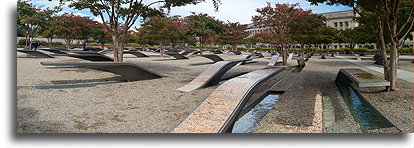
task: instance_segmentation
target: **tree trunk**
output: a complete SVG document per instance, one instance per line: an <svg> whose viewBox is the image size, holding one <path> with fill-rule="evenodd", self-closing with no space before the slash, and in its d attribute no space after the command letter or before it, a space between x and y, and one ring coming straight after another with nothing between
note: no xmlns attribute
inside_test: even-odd
<svg viewBox="0 0 414 148"><path fill-rule="evenodd" d="M83 43L83 49L85 52L86 46L87 39L85 39Z"/></svg>
<svg viewBox="0 0 414 148"><path fill-rule="evenodd" d="M376 12L377 17L376 17L379 24L379 28L378 37L380 42L379 44L380 52L382 56L383 60L384 78L385 80L390 81L389 76L389 66L387 54L386 49L386 45L384 37L384 33L383 22L381 19L381 15L379 11Z"/></svg>
<svg viewBox="0 0 414 148"><path fill-rule="evenodd" d="M397 66L398 68L397 59L398 61L397 56L398 52L396 43L394 40L391 44L391 48L390 61L390 72L389 74L390 84L391 82L389 90L392 91L396 90L398 89L397 84Z"/></svg>
<svg viewBox="0 0 414 148"><path fill-rule="evenodd" d="M72 40L70 39L65 39L66 44L67 46L67 50L70 50L71 48L71 44Z"/></svg>
<svg viewBox="0 0 414 148"><path fill-rule="evenodd" d="M160 57L164 57L163 53L164 55L164 51L163 42L160 42Z"/></svg>
<svg viewBox="0 0 414 148"><path fill-rule="evenodd" d="M101 42L102 51L103 50L104 50L105 43L103 42Z"/></svg>
<svg viewBox="0 0 414 148"><path fill-rule="evenodd" d="M120 51L119 44L118 35L114 34L116 35L112 35L113 43L114 60L115 63L121 62L120 56L119 55Z"/></svg>
<svg viewBox="0 0 414 148"><path fill-rule="evenodd" d="M288 65L287 60L287 52L284 45L283 47L282 45L282 51L283 65L286 66Z"/></svg>
<svg viewBox="0 0 414 148"><path fill-rule="evenodd" d="M301 45L300 60L301 61L297 64L300 66L305 66L304 63L305 63L304 54L304 46L302 43Z"/></svg>
<svg viewBox="0 0 414 148"><path fill-rule="evenodd" d="M49 49L52 45L52 43L53 37L48 38L49 42L48 43ZM49 39L50 39L50 40L49 41Z"/></svg>
<svg viewBox="0 0 414 148"><path fill-rule="evenodd" d="M26 41L25 46L25 50L29 49L28 48L28 44L29 36L28 31L25 37L26 40L25 43Z"/></svg>

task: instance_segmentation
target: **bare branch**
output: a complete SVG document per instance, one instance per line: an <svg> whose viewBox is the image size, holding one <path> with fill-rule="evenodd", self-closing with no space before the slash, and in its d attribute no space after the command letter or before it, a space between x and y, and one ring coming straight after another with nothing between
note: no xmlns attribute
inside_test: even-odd
<svg viewBox="0 0 414 148"><path fill-rule="evenodd" d="M165 2L167 2L163 0L161 1L156 1L151 3L147 5L148 7L152 5L158 3Z"/></svg>
<svg viewBox="0 0 414 148"><path fill-rule="evenodd" d="M404 24L400 29L397 34L397 35L401 33L405 27L410 21L413 17L414 16L410 15L409 16ZM414 9L414 7L412 7L409 14L412 14Z"/></svg>
<svg viewBox="0 0 414 148"><path fill-rule="evenodd" d="M412 22L410 26L408 29L405 33L400 39L399 42L403 41L406 37L411 31L411 29L412 29L414 24Z"/></svg>

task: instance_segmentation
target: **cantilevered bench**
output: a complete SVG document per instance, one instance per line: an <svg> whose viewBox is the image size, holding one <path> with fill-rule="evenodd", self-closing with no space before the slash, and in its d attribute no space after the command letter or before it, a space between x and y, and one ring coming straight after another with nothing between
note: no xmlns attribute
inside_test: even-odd
<svg viewBox="0 0 414 148"><path fill-rule="evenodd" d="M374 54L373 60L375 61L379 58L383 56L380 54L376 54L375 56Z"/></svg>
<svg viewBox="0 0 414 148"><path fill-rule="evenodd" d="M253 93L262 83L271 78L286 68L275 68L273 69L267 69L257 70L232 79L222 84L209 96L187 117L182 121L174 128L172 129L171 133L226 133L231 132L232 128L240 113Z"/></svg>
<svg viewBox="0 0 414 148"><path fill-rule="evenodd" d="M232 51L230 52L232 52L236 55L240 55L243 54L239 51L234 51L236 50Z"/></svg>
<svg viewBox="0 0 414 148"><path fill-rule="evenodd" d="M68 54L66 55L70 57L82 59L90 61L113 61L113 59L112 58L105 55L99 54Z"/></svg>
<svg viewBox="0 0 414 148"><path fill-rule="evenodd" d="M289 53L287 60L292 60L293 56L293 53Z"/></svg>
<svg viewBox="0 0 414 148"><path fill-rule="evenodd" d="M202 53L201 52L197 50L192 52L188 54L187 55L187 56L191 56L194 55Z"/></svg>
<svg viewBox="0 0 414 148"><path fill-rule="evenodd" d="M127 54L131 54L137 57L148 57L148 56L138 51L125 51L122 53Z"/></svg>
<svg viewBox="0 0 414 148"><path fill-rule="evenodd" d="M381 65L383 65L383 60L384 60L382 56L378 57L375 61L374 64Z"/></svg>
<svg viewBox="0 0 414 148"><path fill-rule="evenodd" d="M352 80L351 84L357 87L383 87L390 86L390 82L387 81L382 78L379 77L367 72L360 69L340 69L336 79L337 82L342 77L344 76L348 78L351 82Z"/></svg>
<svg viewBox="0 0 414 148"><path fill-rule="evenodd" d="M191 54L191 53L195 53L197 50L186 50L179 52L179 54L183 54L181 55L187 56Z"/></svg>
<svg viewBox="0 0 414 148"><path fill-rule="evenodd" d="M209 51L215 54L223 54L223 52L219 50L215 50L213 51Z"/></svg>
<svg viewBox="0 0 414 148"><path fill-rule="evenodd" d="M280 56L281 55L273 55L269 63L268 62L268 66L276 66L278 60Z"/></svg>
<svg viewBox="0 0 414 148"><path fill-rule="evenodd" d="M165 52L164 54L170 55L171 56L178 60L185 59L189 59L183 55L176 52Z"/></svg>
<svg viewBox="0 0 414 148"><path fill-rule="evenodd" d="M91 69L108 72L120 75L124 77L129 81L133 81L146 80L151 79L162 78L163 76L132 63L114 63L110 62L98 63L77 63L73 62L61 63L48 63L42 62L40 63L45 66L66 67L64 68L71 67L82 68Z"/></svg>
<svg viewBox="0 0 414 148"><path fill-rule="evenodd" d="M210 85L214 85L219 83L220 82L220 78L229 70L233 67L242 62L247 61L249 60L247 59L238 59L236 60L220 61L212 65L205 70L188 84L182 87L177 89L177 90L181 91L188 92L205 87Z"/></svg>
<svg viewBox="0 0 414 148"><path fill-rule="evenodd" d="M37 50L41 50L51 52L55 54L66 54L66 52L63 52L66 50L62 48L40 48Z"/></svg>
<svg viewBox="0 0 414 148"><path fill-rule="evenodd" d="M255 56L257 58L263 58L264 56L260 53L253 52L251 55L251 56Z"/></svg>
<svg viewBox="0 0 414 148"><path fill-rule="evenodd" d="M76 50L73 50L69 51L62 51L68 54L92 54L103 55L103 54L93 51L86 51Z"/></svg>
<svg viewBox="0 0 414 148"><path fill-rule="evenodd" d="M29 55L33 56L37 58L54 58L53 56L46 54L45 53L34 50L16 50L19 52L25 53Z"/></svg>
<svg viewBox="0 0 414 148"><path fill-rule="evenodd" d="M360 55L358 54L354 54L354 55L356 59L357 60L361 60Z"/></svg>
<svg viewBox="0 0 414 148"><path fill-rule="evenodd" d="M204 57L209 59L213 61L215 63L220 61L224 61L224 59L223 59L217 55L215 54L199 54L201 55L196 55L199 56Z"/></svg>

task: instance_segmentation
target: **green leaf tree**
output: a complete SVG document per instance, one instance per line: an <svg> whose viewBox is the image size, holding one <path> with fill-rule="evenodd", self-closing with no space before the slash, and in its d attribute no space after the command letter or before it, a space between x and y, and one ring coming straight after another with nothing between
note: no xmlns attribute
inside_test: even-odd
<svg viewBox="0 0 414 148"><path fill-rule="evenodd" d="M307 15L312 11L305 11L297 6L299 4L275 4L275 7L271 7L271 3L268 2L266 7L255 10L260 14L256 16L253 16L252 20L255 26L260 27L265 27L270 28L258 36L264 36L261 38L266 39L267 42L276 43L280 45L282 49L283 65L287 66L287 52L285 48L291 43L293 42L291 31L291 23L296 20L302 15Z"/></svg>
<svg viewBox="0 0 414 148"><path fill-rule="evenodd" d="M25 49L28 49L28 41L33 39L36 33L38 33L39 29L47 23L44 22L47 22L51 20L53 14L61 10L59 6L52 9L46 8L48 9L42 9L34 7L32 4L27 1L19 0L18 0L17 5L17 23L18 27L23 29L25 32L26 42Z"/></svg>
<svg viewBox="0 0 414 148"><path fill-rule="evenodd" d="M186 17L186 19L189 24L189 28L188 35L192 37L194 41L198 42L202 46L204 46L209 43L215 43L217 40L219 35L225 32L226 27L225 26L223 22L211 16L208 16L208 14L199 13L199 14L192 12L192 15Z"/></svg>
<svg viewBox="0 0 414 148"><path fill-rule="evenodd" d="M375 27L377 37L380 43L381 54L383 58L384 78L389 81L390 81L391 85L387 88L390 91L398 90L397 80L397 76L398 58L399 53L398 51L402 44L405 39L407 39L409 33L413 32L413 5L412 1L408 0L307 0L316 5L320 3L325 3L330 5L334 5L339 4L348 6L352 7L355 12L356 13L363 17L365 15L370 13L362 13L365 12L370 12L375 15L376 21L370 24L373 28ZM388 61L386 49L387 48L385 32L389 33L390 48L391 48L390 58Z"/></svg>
<svg viewBox="0 0 414 148"><path fill-rule="evenodd" d="M188 31L188 24L184 19L177 17L179 16L167 17L155 16L146 21L139 30L139 34L140 36L144 36L149 39L155 40L155 41L159 42L160 46L160 55L163 56L164 48L163 48L167 43L171 43L172 45L176 45L181 39L185 38L186 35Z"/></svg>
<svg viewBox="0 0 414 148"><path fill-rule="evenodd" d="M227 44L231 45L234 50L237 50L237 45L244 43L245 43L245 38L248 37L249 33L244 31L247 29L247 25L240 24L239 22L235 22L235 23L228 22L226 25L226 29L224 33L218 37L221 44Z"/></svg>
<svg viewBox="0 0 414 148"><path fill-rule="evenodd" d="M170 9L171 7L182 6L189 4L196 4L204 0L162 0L146 3L142 0L73 0L69 6L76 9L89 9L95 16L99 16L105 25L107 29L111 34L113 42L114 52L114 62L123 62L123 49L125 45L125 38L128 33L128 31L134 24L137 20L141 19L145 19L147 17L161 14L160 12L162 8ZM220 2L219 0L213 0L215 8L217 9ZM153 8L154 4L162 4L159 9ZM68 0L60 0L63 1L70 1Z"/></svg>

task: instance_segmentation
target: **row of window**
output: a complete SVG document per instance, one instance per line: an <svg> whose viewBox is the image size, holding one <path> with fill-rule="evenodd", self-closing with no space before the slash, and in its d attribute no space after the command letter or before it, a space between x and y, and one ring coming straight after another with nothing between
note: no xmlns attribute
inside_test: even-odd
<svg viewBox="0 0 414 148"><path fill-rule="evenodd" d="M261 29L248 30L247 32L251 34L255 34L259 33L263 31L267 31L271 28L259 28Z"/></svg>
<svg viewBox="0 0 414 148"><path fill-rule="evenodd" d="M345 22L334 22L334 27L339 27L337 26L341 27L345 27L343 26L348 27L349 27L349 22L347 21Z"/></svg>

